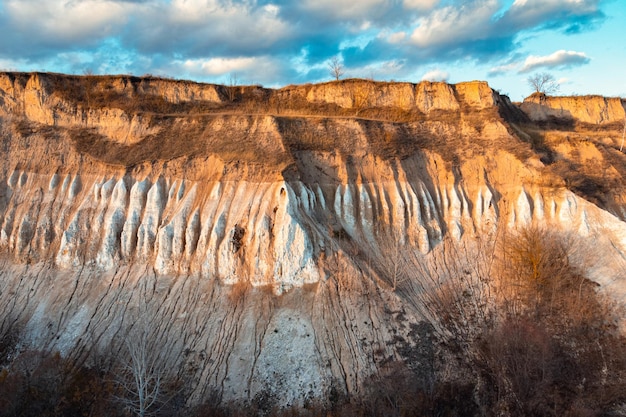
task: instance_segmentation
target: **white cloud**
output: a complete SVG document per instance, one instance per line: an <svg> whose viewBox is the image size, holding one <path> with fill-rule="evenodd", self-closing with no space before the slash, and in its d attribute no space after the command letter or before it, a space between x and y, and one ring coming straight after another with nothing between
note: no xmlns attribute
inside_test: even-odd
<svg viewBox="0 0 626 417"><path fill-rule="evenodd" d="M402 31L400 32L393 33L387 37L387 41L391 44L395 44L400 43L406 38L406 33Z"/></svg>
<svg viewBox="0 0 626 417"><path fill-rule="evenodd" d="M281 17L280 7L273 4L260 5L248 1L242 2L215 0L174 0L170 3L152 0L142 5L141 13L137 13L122 35L122 43L144 55L161 54L192 59L226 56L234 57L266 55L269 50L279 50L279 45L294 36L295 26Z"/></svg>
<svg viewBox="0 0 626 417"><path fill-rule="evenodd" d="M419 19L419 23L411 36L412 43L421 47L427 47L440 46L488 38L491 17L498 11L500 6L496 0L485 0L472 2L459 6L450 6L439 9L426 18Z"/></svg>
<svg viewBox="0 0 626 417"><path fill-rule="evenodd" d="M438 69L434 69L429 71L422 76L422 81L446 81L449 77L449 73L445 71Z"/></svg>
<svg viewBox="0 0 626 417"><path fill-rule="evenodd" d="M587 64L591 59L585 55L587 54L581 52L560 50L546 56L536 56L532 55L526 58L524 64L520 70L521 73L523 73L531 71L541 67L551 68L555 68Z"/></svg>
<svg viewBox="0 0 626 417"><path fill-rule="evenodd" d="M432 10L435 6L439 4L440 0L403 0L403 6L407 9L414 9L422 11L425 10Z"/></svg>
<svg viewBox="0 0 626 417"><path fill-rule="evenodd" d="M163 5L168 17L169 21L194 25L204 25L208 23L215 23L221 20L231 21L235 19L247 19L252 15L264 18L275 18L278 13L279 8L275 5L268 5L258 8L253 7L246 2L224 2L217 0L172 0L171 4L167 4Z"/></svg>
<svg viewBox="0 0 626 417"><path fill-rule="evenodd" d="M203 75L221 75L239 71L245 70L253 66L256 60L257 59L251 57L225 58L220 57L216 58L211 58L207 60L199 59L191 60L187 60L183 63L183 67L188 71L192 73L200 73Z"/></svg>
<svg viewBox="0 0 626 417"><path fill-rule="evenodd" d="M518 62L514 62L512 63L504 64L499 66L493 67L488 71L488 74L492 76L501 75L518 69L520 64Z"/></svg>
<svg viewBox="0 0 626 417"><path fill-rule="evenodd" d="M504 25L508 26L514 30L530 27L555 19L558 20L566 16L577 16L586 15L598 11L598 6L599 0L515 0L503 20Z"/></svg>
<svg viewBox="0 0 626 417"><path fill-rule="evenodd" d="M271 15L276 16L279 14L280 8L280 7L274 4L268 4L262 7L268 13Z"/></svg>
<svg viewBox="0 0 626 417"><path fill-rule="evenodd" d="M274 58L269 56L261 56L259 57L239 57L235 58L221 57L217 57L206 59L189 59L182 61L175 61L162 68L159 72L169 73L173 72L186 74L186 76L219 78L232 76L236 76L239 83L271 83L275 77L279 77L282 70L284 70L284 65Z"/></svg>
<svg viewBox="0 0 626 417"><path fill-rule="evenodd" d="M126 23L128 16L136 6L128 3L120 3L115 1L97 0L69 1L49 0L8 0L5 5L5 10L14 25L23 30L27 29L32 35L41 37L43 41L54 42L61 42L74 41L82 43L92 38L103 38L114 33Z"/></svg>
<svg viewBox="0 0 626 417"><path fill-rule="evenodd" d="M351 0L305 0L302 5L305 10L334 19L368 19L373 14L380 14L389 8L393 3L389 0L361 0L357 1Z"/></svg>
<svg viewBox="0 0 626 417"><path fill-rule="evenodd" d="M597 10L598 0L515 0L511 7L511 11L517 13L525 13L534 15L543 14L550 11L561 9L575 10L580 13Z"/></svg>

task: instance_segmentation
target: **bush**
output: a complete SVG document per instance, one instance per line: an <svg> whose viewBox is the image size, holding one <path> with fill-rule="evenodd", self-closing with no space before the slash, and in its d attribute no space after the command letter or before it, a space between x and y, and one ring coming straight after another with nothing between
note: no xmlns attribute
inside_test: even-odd
<svg viewBox="0 0 626 417"><path fill-rule="evenodd" d="M625 402L626 352L623 348L625 339L617 330L617 312L597 291L597 286L569 263L569 256L576 256L568 239L541 229L529 228L507 236L493 256L500 261L486 274L469 278L485 268L470 264L458 269L452 264L447 282L431 291L427 300L441 329L446 329L441 335L448 346L459 347L453 350L473 380L477 403L487 415L536 416L580 415L582 409L589 415L605 413L614 405ZM476 282L485 285L476 292ZM485 304L485 293L489 299Z"/></svg>
<svg viewBox="0 0 626 417"><path fill-rule="evenodd" d="M81 416L85 415L96 416L105 416L119 413L112 402L113 388L106 375L101 370L75 366L71 361L63 358L57 353L49 354L41 351L27 350L16 356L7 367L0 372L0 416Z"/></svg>

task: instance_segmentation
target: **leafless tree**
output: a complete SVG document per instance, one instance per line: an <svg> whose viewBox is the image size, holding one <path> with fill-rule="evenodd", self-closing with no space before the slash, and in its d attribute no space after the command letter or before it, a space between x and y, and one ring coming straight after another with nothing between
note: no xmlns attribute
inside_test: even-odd
<svg viewBox="0 0 626 417"><path fill-rule="evenodd" d="M165 340L167 331L163 328L154 310L145 306L140 309L134 322L125 337L121 351L118 370L115 375L115 381L121 392L118 399L130 412L139 417L155 416L175 395L167 384L169 375L168 370L168 358L166 352Z"/></svg>
<svg viewBox="0 0 626 417"><path fill-rule="evenodd" d="M380 263L385 278L391 286L392 291L396 291L399 285L410 279L409 272L409 268L414 256L413 249L403 243L400 237L392 232L392 237L383 241L380 248L382 252L380 256Z"/></svg>
<svg viewBox="0 0 626 417"><path fill-rule="evenodd" d="M340 59L336 56L329 61L328 65L330 73L333 78L338 81L345 73L345 70L343 65Z"/></svg>
<svg viewBox="0 0 626 417"><path fill-rule="evenodd" d="M560 86L552 74L544 72L532 75L527 78L527 82L534 92L539 93L547 94L548 95L558 93Z"/></svg>

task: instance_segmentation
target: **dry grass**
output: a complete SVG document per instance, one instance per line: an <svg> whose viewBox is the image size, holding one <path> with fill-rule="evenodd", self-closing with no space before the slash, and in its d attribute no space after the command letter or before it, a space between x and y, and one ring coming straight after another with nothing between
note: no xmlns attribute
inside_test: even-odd
<svg viewBox="0 0 626 417"><path fill-rule="evenodd" d="M271 147L267 148L264 144L267 140L261 132L250 132L245 129L227 128L216 131L212 127L217 118L224 119L224 125L230 127L244 121L252 126L255 116L226 116L198 116L192 119L172 116L152 116L151 125L158 127L158 132L146 136L138 142L131 144L123 144L111 140L94 129L84 128L74 128L69 131L78 152L87 154L97 160L114 165L130 167L146 162L168 160L183 157L190 158L213 155L217 155L226 162L242 161L252 163L261 163L268 168L282 169L291 162L290 156L282 152L277 152Z"/></svg>
<svg viewBox="0 0 626 417"><path fill-rule="evenodd" d="M170 83L183 85L188 84L200 84L188 81L180 81L155 77L139 77L124 75L90 75L82 76L43 74L48 90L64 100L74 103L82 108L89 109L118 108L129 114L147 112L161 114L183 114L213 111L216 107L215 103L201 101L174 103L168 101L162 96L141 91L141 84L158 80L164 80Z"/></svg>
<svg viewBox="0 0 626 417"><path fill-rule="evenodd" d="M70 134L75 144L76 150L80 153L87 154L99 161L112 165L131 167L146 161L168 160L196 153L199 148L199 144L188 144L181 140L174 134L157 137L152 135L135 144L127 145L111 141L106 137L97 133L94 129L78 128L70 130Z"/></svg>

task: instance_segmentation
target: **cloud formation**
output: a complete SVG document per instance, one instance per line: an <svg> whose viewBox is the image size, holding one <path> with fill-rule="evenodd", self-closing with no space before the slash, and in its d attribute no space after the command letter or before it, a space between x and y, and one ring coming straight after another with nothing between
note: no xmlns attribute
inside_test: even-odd
<svg viewBox="0 0 626 417"><path fill-rule="evenodd" d="M501 0L306 0L300 1L284 0L0 0L0 26L4 30L0 42L0 63L8 67L72 72L90 68L96 72L149 73L216 81L235 71L247 79L271 84L310 81L328 78L324 66L332 56L342 56L348 75L372 71L387 75L392 68L397 79L422 73L428 68L454 62L493 62L494 71L508 71L507 66L528 37L540 32L576 33L592 28L604 19L600 0L516 0L512 3ZM530 58L523 65L523 72L538 67L570 66L589 62L584 52L559 51L560 55Z"/></svg>
<svg viewBox="0 0 626 417"><path fill-rule="evenodd" d="M421 80L424 81L447 81L449 77L449 73L446 71L439 69L435 69L427 72L422 76Z"/></svg>
<svg viewBox="0 0 626 417"><path fill-rule="evenodd" d="M529 55L524 61L514 61L505 63L491 68L487 73L491 76L496 76L505 74L511 72L517 72L521 74L536 70L540 68L557 69L569 68L587 64L592 60L583 52L559 50L551 54L544 56Z"/></svg>
<svg viewBox="0 0 626 417"><path fill-rule="evenodd" d="M517 62L510 62L512 63L508 63L496 66L489 69L488 74L488 75L492 76L496 76L505 74L512 71L517 71L521 65Z"/></svg>
<svg viewBox="0 0 626 417"><path fill-rule="evenodd" d="M543 67L548 68L559 68L586 64L590 62L590 58L586 56L586 54L582 52L560 50L546 56L528 56L519 72L524 73Z"/></svg>
<svg viewBox="0 0 626 417"><path fill-rule="evenodd" d="M465 42L485 39L490 37L489 23L492 17L498 10L499 5L496 0L465 2L458 6L448 6L437 10L430 15L418 20L417 28L413 32L410 39L412 44L422 48L437 48L454 46L462 38Z"/></svg>

